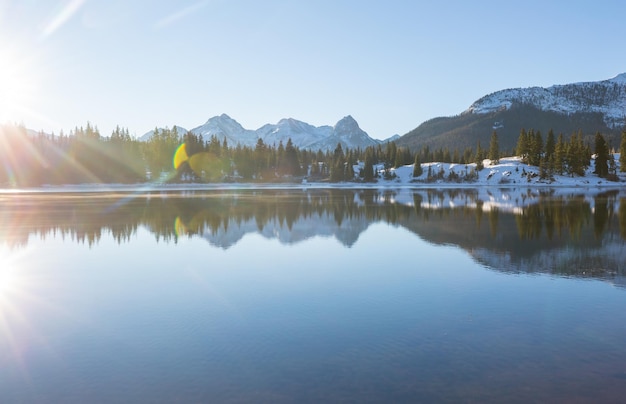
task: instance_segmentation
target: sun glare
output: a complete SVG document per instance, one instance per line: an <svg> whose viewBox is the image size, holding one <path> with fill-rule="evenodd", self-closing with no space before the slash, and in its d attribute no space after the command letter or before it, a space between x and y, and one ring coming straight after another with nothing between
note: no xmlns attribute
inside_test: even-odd
<svg viewBox="0 0 626 404"><path fill-rule="evenodd" d="M17 283L18 277L17 277L15 268L4 263L0 262L0 297L15 290Z"/></svg>
<svg viewBox="0 0 626 404"><path fill-rule="evenodd" d="M24 118L31 114L32 104L37 94L37 77L29 67L28 61L10 50L0 48L0 123L5 122L18 122L24 120Z"/></svg>
<svg viewBox="0 0 626 404"><path fill-rule="evenodd" d="M22 281L19 270L18 256L15 252L11 251L4 246L0 246L0 302L9 295L17 291L21 286Z"/></svg>

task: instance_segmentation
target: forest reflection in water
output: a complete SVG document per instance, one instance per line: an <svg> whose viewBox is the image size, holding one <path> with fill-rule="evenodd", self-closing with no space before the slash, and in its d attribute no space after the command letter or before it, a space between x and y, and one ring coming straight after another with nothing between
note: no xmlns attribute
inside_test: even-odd
<svg viewBox="0 0 626 404"><path fill-rule="evenodd" d="M404 227L421 238L435 244L455 245L467 251L479 262L489 267L503 271L546 272L568 275L610 277L624 274L626 258L626 194L619 190L602 191L507 189L446 189L440 190L382 189L294 189L288 190L258 189L254 190L158 191L130 193L44 193L0 194L0 243L16 249L27 245L30 237L61 237L92 245L99 242L103 234L109 233L120 243L130 242L139 227L147 228L159 241L176 242L182 237L202 237L215 247L228 249L248 234L257 233L290 245L317 236L334 237L349 248L370 224L378 222Z"/></svg>

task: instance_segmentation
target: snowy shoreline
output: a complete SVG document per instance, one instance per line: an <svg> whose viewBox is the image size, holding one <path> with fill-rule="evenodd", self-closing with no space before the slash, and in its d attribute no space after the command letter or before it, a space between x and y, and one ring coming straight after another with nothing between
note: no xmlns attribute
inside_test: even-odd
<svg viewBox="0 0 626 404"><path fill-rule="evenodd" d="M125 184L96 184L46 185L38 187L18 188L0 188L0 194L31 193L91 193L124 192L133 193L159 191L247 190L264 189L272 190L315 189L435 189L509 189L513 188L528 189L570 189L578 191L584 190L613 189L626 188L626 173L618 173L619 182L609 181L593 174L593 161L585 176L552 175L552 181L540 180L539 175L539 168L522 163L519 157L501 158L498 164L491 165L490 160L485 160L483 169L475 173L475 178L470 181L449 181L450 174L463 178L476 169L476 164L435 163L422 163L423 175L413 178L413 165L408 165L389 170L392 179L383 179L383 166L375 167L381 178L372 183L358 182L297 182L199 183L147 183ZM430 171L433 179L439 175L440 179L427 181L428 171ZM355 166L355 171L358 172L359 166Z"/></svg>

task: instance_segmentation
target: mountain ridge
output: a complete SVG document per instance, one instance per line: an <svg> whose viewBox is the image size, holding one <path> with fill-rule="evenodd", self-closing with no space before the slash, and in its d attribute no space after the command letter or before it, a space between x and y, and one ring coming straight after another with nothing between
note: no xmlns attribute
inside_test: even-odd
<svg viewBox="0 0 626 404"><path fill-rule="evenodd" d="M469 147L474 149L480 141L481 147L487 147L492 131L498 132L501 150L511 150L515 147L521 129L533 129L541 132L545 135L551 129L557 134L562 133L566 136L581 129L589 142L595 131L605 134L613 147L619 146L620 131L626 126L626 72L609 79L593 82L582 82L541 87L514 88L497 91L480 98L457 116L431 118L399 138L396 144L416 150L426 146L431 149L446 148L462 150Z"/></svg>
<svg viewBox="0 0 626 404"><path fill-rule="evenodd" d="M192 128L189 132L201 137L203 141L209 141L214 135L221 143L225 139L231 147L238 144L243 146L254 147L260 138L265 144L277 146L281 141L285 145L290 138L294 146L304 149L329 151L334 149L339 144L344 148L364 148L384 143L388 140L380 140L371 138L365 131L360 128L356 120L350 115L343 117L334 126L324 125L318 127L293 118L283 118L275 124L266 124L255 130L247 129L225 113L210 118L202 125ZM154 134L154 129L137 138L142 141L148 141ZM180 134L185 134L187 130L174 124Z"/></svg>
<svg viewBox="0 0 626 404"><path fill-rule="evenodd" d="M515 103L527 104L532 105L542 110L566 114L581 112L598 112L603 114L608 127L624 126L626 122L626 72L611 79L594 82L583 82L560 85L554 85L546 88L538 87L505 89L482 97L471 105L464 113L485 113L494 112L501 108L509 108Z"/></svg>

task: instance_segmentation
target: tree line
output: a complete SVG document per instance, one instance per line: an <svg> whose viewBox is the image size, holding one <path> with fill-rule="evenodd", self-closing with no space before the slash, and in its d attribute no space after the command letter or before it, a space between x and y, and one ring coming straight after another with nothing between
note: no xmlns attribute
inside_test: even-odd
<svg viewBox="0 0 626 404"><path fill-rule="evenodd" d="M305 177L313 181L356 181L371 182L382 176L391 179L394 175L393 168L414 164L413 177L422 176L422 163L435 162L467 164L476 163L476 170L481 170L484 158L497 163L501 155L497 133L493 132L489 146L486 150L479 142L475 149L453 150L442 148L432 150L427 146L415 151L392 142L364 148L344 149L341 144L329 151L300 149L289 139L286 144L266 144L260 137L254 147L239 144L230 146L225 138L220 141L215 135L206 141L191 132L180 134L176 128L155 129L149 140L140 141L130 136L127 129L116 127L109 136L102 136L97 127L88 123L85 127L76 127L67 134L61 133L57 136L42 133L30 134L23 126L7 125L0 126L0 186L36 186L48 184L170 182L196 182L205 183L230 181L261 182L295 181ZM539 131L522 129L514 153L522 157L525 163L539 167L542 176L548 178L554 174L583 175L591 160L591 145L583 143L582 132L575 133L566 141L561 133L555 140L553 131L549 131L545 143ZM616 163L603 136L597 132L595 139L595 174L609 178L616 176ZM626 131L623 131L620 146L620 169L626 172Z"/></svg>
<svg viewBox="0 0 626 404"><path fill-rule="evenodd" d="M555 138L553 130L549 131L544 142L540 131L521 129L516 148L516 155L520 156L524 163L539 167L541 178L549 178L555 174L561 175L584 176L586 169L590 167L592 154L595 154L594 165L594 173L600 177L615 180L617 179L617 164L610 146L601 132L596 132L594 139L594 148L592 152L591 145L583 141L583 135L581 131L573 133L567 141L562 133ZM620 171L626 172L626 129L621 134L620 151Z"/></svg>

